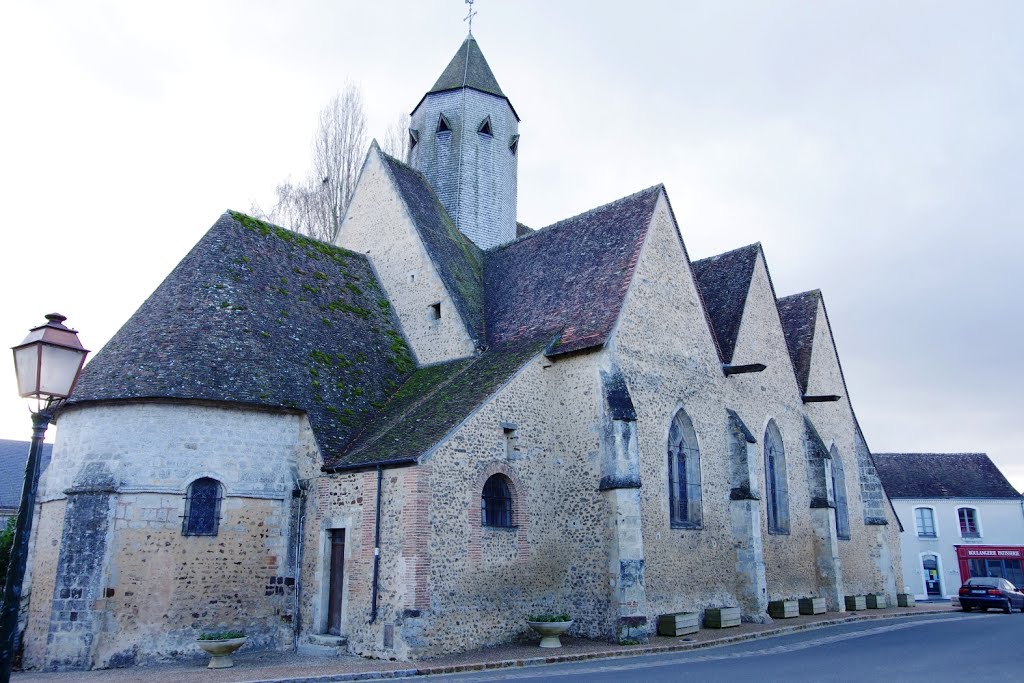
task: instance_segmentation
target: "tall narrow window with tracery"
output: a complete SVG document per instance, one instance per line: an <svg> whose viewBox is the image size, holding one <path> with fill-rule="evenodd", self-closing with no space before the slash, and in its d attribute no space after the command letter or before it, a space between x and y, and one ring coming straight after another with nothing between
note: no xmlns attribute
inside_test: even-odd
<svg viewBox="0 0 1024 683"><path fill-rule="evenodd" d="M850 528L847 497L845 481L845 470L837 447L833 445L830 451L831 459L831 476L834 495L837 538L845 540L850 539Z"/></svg>
<svg viewBox="0 0 1024 683"><path fill-rule="evenodd" d="M692 422L684 410L680 409L676 414L670 426L668 444L669 491L671 525L675 527L688 528L700 528L702 523L700 455L697 439Z"/></svg>
<svg viewBox="0 0 1024 683"><path fill-rule="evenodd" d="M200 478L191 483L186 491L185 512L183 523L183 535L190 536L216 536L218 532L222 496L220 483L212 478Z"/></svg>
<svg viewBox="0 0 1024 683"><path fill-rule="evenodd" d="M790 533L788 497L788 486L786 460L781 434L774 420L770 420L766 429L764 444L768 522L768 533Z"/></svg>
<svg viewBox="0 0 1024 683"><path fill-rule="evenodd" d="M481 520L482 526L512 528L512 494L508 479L499 473L488 478L484 485L481 502Z"/></svg>

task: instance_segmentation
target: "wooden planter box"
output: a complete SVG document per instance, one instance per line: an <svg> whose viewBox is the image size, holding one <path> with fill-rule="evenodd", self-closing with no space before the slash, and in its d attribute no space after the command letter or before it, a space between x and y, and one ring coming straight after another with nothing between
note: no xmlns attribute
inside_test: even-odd
<svg viewBox="0 0 1024 683"><path fill-rule="evenodd" d="M903 607L916 607L916 602L915 598L913 594L901 593L897 595L897 602L898 606Z"/></svg>
<svg viewBox="0 0 1024 683"><path fill-rule="evenodd" d="M696 633L699 629L699 614L695 612L682 612L659 615L657 623L657 631L659 635L675 637Z"/></svg>
<svg viewBox="0 0 1024 683"><path fill-rule="evenodd" d="M883 609L887 607L887 599L885 594L870 594L866 596L866 606L870 609Z"/></svg>
<svg viewBox="0 0 1024 683"><path fill-rule="evenodd" d="M780 600L769 602L768 611L769 616L777 619L796 618L799 614L799 606L797 600Z"/></svg>
<svg viewBox="0 0 1024 683"><path fill-rule="evenodd" d="M827 605L824 597L808 597L799 600L799 613L803 615L809 615L822 614L827 611Z"/></svg>
<svg viewBox="0 0 1024 683"><path fill-rule="evenodd" d="M866 597L862 595L858 595L856 596L845 596L845 608L849 611L859 611L867 609Z"/></svg>
<svg viewBox="0 0 1024 683"><path fill-rule="evenodd" d="M722 628L735 627L740 625L741 618L740 609L737 605L733 607L711 608L705 609L704 625L708 628Z"/></svg>

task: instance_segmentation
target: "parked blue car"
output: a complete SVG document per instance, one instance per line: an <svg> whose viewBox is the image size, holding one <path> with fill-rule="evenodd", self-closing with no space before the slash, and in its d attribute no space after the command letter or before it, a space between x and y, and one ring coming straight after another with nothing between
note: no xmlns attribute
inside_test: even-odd
<svg viewBox="0 0 1024 683"><path fill-rule="evenodd" d="M972 577L959 588L959 600L963 611L969 611L976 607L983 610L990 608L998 608L1009 614L1013 608L1017 608L1024 613L1024 594L1017 590L1014 585L1005 579L996 577Z"/></svg>

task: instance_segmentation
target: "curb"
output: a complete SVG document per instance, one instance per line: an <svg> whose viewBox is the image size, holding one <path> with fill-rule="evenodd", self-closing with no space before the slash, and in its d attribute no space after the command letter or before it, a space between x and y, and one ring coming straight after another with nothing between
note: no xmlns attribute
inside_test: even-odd
<svg viewBox="0 0 1024 683"><path fill-rule="evenodd" d="M368 671L309 677L265 679L250 680L245 683L330 683L344 681L374 680L459 673L488 670L529 667L602 659L616 659L651 654L668 653L702 649L760 639L815 629L865 621L942 614L955 610L936 609L917 612L907 612L872 614L860 614L789 626L782 626L762 631L718 638L701 642L688 642L626 649L620 648L583 653L466 663L462 664L381 671Z"/></svg>

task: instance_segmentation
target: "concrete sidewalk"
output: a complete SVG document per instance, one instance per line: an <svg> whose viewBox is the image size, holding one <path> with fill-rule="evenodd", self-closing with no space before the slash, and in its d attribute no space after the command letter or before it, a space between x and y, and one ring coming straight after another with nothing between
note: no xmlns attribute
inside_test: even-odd
<svg viewBox="0 0 1024 683"><path fill-rule="evenodd" d="M562 662L689 650L790 633L797 631L866 620L951 612L950 603L933 603L910 608L892 608L841 614L831 613L775 621L771 624L747 624L723 630L703 629L691 636L682 638L652 637L648 644L623 646L569 637L562 637L563 648L559 650L540 650L535 643L505 645L419 662L394 662L350 656L312 657L280 652L253 652L234 655L235 666L231 669L211 670L204 668L209 659L200 653L192 660L164 665L83 672L35 673L16 673L12 678L13 683L126 683L134 681L157 683L285 683L317 683L388 678L539 665Z"/></svg>

